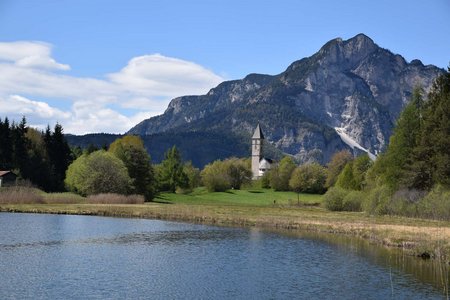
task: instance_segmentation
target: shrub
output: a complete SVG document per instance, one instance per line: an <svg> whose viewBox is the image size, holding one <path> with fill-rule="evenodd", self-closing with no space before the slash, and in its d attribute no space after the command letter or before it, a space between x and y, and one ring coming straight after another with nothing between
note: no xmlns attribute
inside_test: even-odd
<svg viewBox="0 0 450 300"><path fill-rule="evenodd" d="M260 187L263 188L270 188L270 171L266 172L264 174L258 181L260 181Z"/></svg>
<svg viewBox="0 0 450 300"><path fill-rule="evenodd" d="M87 201L88 203L97 204L143 204L145 199L143 195L123 195L111 193L105 193L107 194L103 194L91 195L87 197Z"/></svg>
<svg viewBox="0 0 450 300"><path fill-rule="evenodd" d="M418 202L425 196L425 192L414 189L401 189L394 193L386 206L386 213L392 215L400 215L410 217L420 217L421 214L418 209Z"/></svg>
<svg viewBox="0 0 450 300"><path fill-rule="evenodd" d="M350 191L343 199L343 209L341 210L348 211L353 211L357 212L362 211L362 203L365 196L365 193L364 193L360 191Z"/></svg>
<svg viewBox="0 0 450 300"><path fill-rule="evenodd" d="M446 190L440 186L436 186L422 199L418 203L418 210L420 213L421 217L436 219L446 220L450 220L450 191Z"/></svg>
<svg viewBox="0 0 450 300"><path fill-rule="evenodd" d="M390 190L386 185L382 185L374 188L369 192L367 196L363 202L363 210L371 214L381 215L389 213L388 207L390 200L392 194Z"/></svg>
<svg viewBox="0 0 450 300"><path fill-rule="evenodd" d="M324 204L326 209L333 211L342 211L343 209L343 201L348 192L347 190L337 187L332 187L325 193L324 198Z"/></svg>

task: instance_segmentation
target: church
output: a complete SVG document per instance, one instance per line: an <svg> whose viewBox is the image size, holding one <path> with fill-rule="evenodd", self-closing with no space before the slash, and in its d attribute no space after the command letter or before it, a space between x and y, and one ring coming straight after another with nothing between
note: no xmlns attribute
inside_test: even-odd
<svg viewBox="0 0 450 300"><path fill-rule="evenodd" d="M251 178L255 180L262 177L266 171L270 170L273 163L271 159L263 157L263 148L264 136L259 123L256 128L252 137L252 171L253 177Z"/></svg>

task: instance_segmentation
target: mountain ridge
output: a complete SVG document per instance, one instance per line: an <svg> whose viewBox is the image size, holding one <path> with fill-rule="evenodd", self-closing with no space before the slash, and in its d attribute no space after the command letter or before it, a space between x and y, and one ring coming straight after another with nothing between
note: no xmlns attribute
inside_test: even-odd
<svg viewBox="0 0 450 300"><path fill-rule="evenodd" d="M408 102L415 85L421 84L426 92L430 89L433 79L446 71L431 65L424 66L419 60L413 60L409 63L400 55L378 46L374 41L364 34L359 34L348 40L337 38L329 41L311 56L293 62L282 72L276 75L258 74L252 73L241 79L223 82L204 95L176 97L172 100L163 114L143 121L129 130L129 134L149 135L188 132L214 132L225 135L249 136L259 121L269 143L283 152L292 155L302 162L314 160L325 164L334 152L350 147L358 149L355 144L368 151L375 154L385 149L396 120L401 110Z"/></svg>

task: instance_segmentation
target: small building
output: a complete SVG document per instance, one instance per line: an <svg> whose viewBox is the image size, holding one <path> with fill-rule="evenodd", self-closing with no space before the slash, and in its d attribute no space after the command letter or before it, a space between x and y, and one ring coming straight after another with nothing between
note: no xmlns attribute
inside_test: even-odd
<svg viewBox="0 0 450 300"><path fill-rule="evenodd" d="M252 137L252 172L253 176L251 177L255 180L263 176L265 172L270 169L273 162L271 159L265 158L263 156L263 149L264 135L260 127L259 122L256 128Z"/></svg>
<svg viewBox="0 0 450 300"><path fill-rule="evenodd" d="M270 170L272 166L273 162L273 160L272 159L263 157L260 161L259 164L259 177L262 177L265 173L266 172Z"/></svg>
<svg viewBox="0 0 450 300"><path fill-rule="evenodd" d="M17 177L17 175L11 171L0 171L0 187L9 185L13 185L16 181Z"/></svg>

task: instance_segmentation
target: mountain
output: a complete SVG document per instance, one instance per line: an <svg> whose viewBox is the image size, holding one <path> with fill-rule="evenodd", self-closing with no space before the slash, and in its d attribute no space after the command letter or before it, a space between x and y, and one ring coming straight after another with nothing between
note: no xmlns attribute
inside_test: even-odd
<svg viewBox="0 0 450 300"><path fill-rule="evenodd" d="M195 136L199 136L205 132L223 137L238 137L250 145L249 138L257 123L260 123L268 143L281 152L293 155L300 161L315 160L325 164L334 152L349 147L355 150L366 151L375 154L385 149L399 113L408 102L415 86L420 85L428 92L434 78L446 71L431 65L424 66L419 60L414 60L409 63L401 56L380 47L364 34L359 34L348 40L336 39L329 41L316 53L310 57L294 62L282 74L274 75L250 74L243 79L223 82L204 95L179 97L172 100L163 114L143 121L131 129L127 133L143 135L164 134L170 135L190 132L195 143ZM208 148L208 144L197 143L198 148Z"/></svg>

